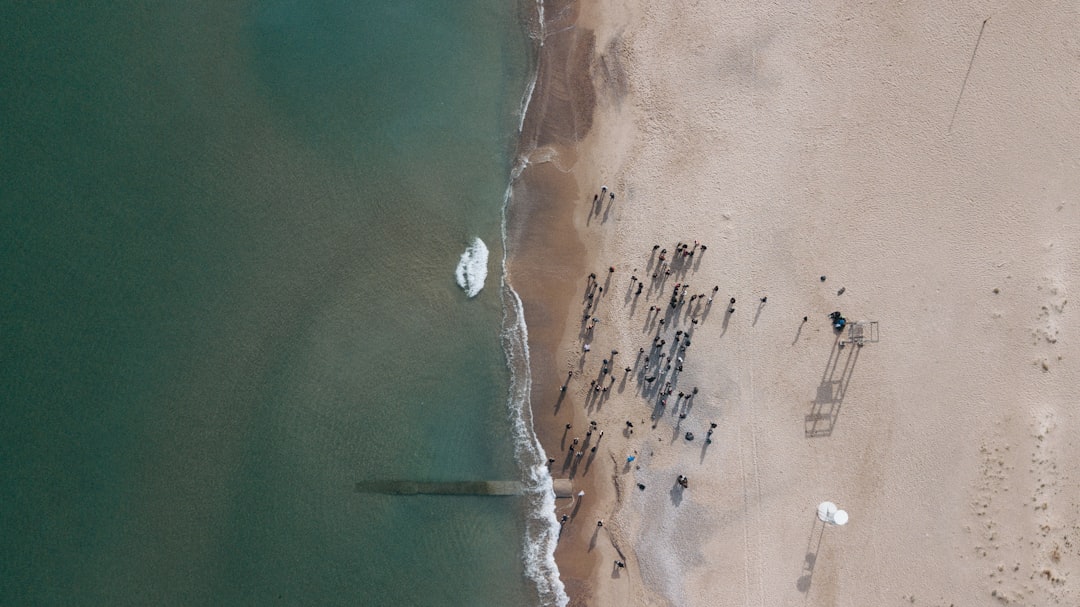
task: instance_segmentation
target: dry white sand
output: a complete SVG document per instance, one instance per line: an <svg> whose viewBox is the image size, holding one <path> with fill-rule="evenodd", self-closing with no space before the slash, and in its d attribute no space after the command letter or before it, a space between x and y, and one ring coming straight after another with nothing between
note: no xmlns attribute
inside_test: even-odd
<svg viewBox="0 0 1080 607"><path fill-rule="evenodd" d="M603 280L609 264L617 268L600 308L601 321L582 372L570 391L572 405L581 409L604 352L617 347L616 375L656 333L645 327L649 305L665 305L675 282L691 283L688 295L720 289L711 311L697 327L676 390L701 389L686 420L666 412L654 430L647 422L655 402L641 395L637 372L587 415L607 431L589 478L599 487L581 517L604 517L603 530L564 536L560 560L577 551L597 555L591 570L563 572L588 578L589 605L1080 605L1080 491L1076 482L1080 395L1080 325L1071 298L1080 270L1080 20L1077 3L1023 2L898 3L602 2L582 6L578 27L595 28L597 44L592 66L599 106L573 175L596 192L603 181L618 194L606 216L574 216ZM632 273L645 278L652 247L697 240L709 246L685 275L669 277L663 290L628 298ZM851 320L879 321L879 342L840 349L826 315L835 309ZM827 498L851 513L849 525L825 528L815 517L815 505ZM577 368L580 306L574 303L564 364ZM611 540L623 551L628 568L617 572ZM709 421L719 424L712 444L703 448ZM674 486L678 473L690 477L688 491ZM620 432L627 418L637 423L631 437ZM727 298L739 299L726 321ZM972 60L981 23L990 16ZM636 450L635 466L622 464Z"/></svg>

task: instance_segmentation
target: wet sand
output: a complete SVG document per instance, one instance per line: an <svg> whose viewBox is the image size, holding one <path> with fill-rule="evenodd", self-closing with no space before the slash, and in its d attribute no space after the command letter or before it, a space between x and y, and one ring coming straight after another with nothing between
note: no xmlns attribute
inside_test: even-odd
<svg viewBox="0 0 1080 607"><path fill-rule="evenodd" d="M610 483L598 483L585 472L585 463L578 463L576 475L566 459L566 447L574 436L582 435L588 422L578 394L582 369L575 361L580 355L580 301L586 278L596 253L595 243L586 243L580 210L592 201L587 191L594 172L585 138L591 130L595 108L595 89L589 67L596 52L592 29L578 26L580 6L575 3L546 2L548 36L540 52L537 82L522 130L520 153L528 155L529 163L515 183L508 218L508 237L513 246L509 262L509 280L522 299L529 335L532 381L531 398L536 432L549 456L557 460L551 467L553 478L572 478L574 492L586 491L585 499L557 499L557 515L573 516L573 522L565 527L555 556L573 605L592 596L591 579L599 560L591 552L576 550L592 530L576 522L592 518L596 503L602 503ZM569 371L576 376L567 380Z"/></svg>
<svg viewBox="0 0 1080 607"><path fill-rule="evenodd" d="M555 554L574 605L1075 604L1079 492L1070 471L1080 459L1076 333L1080 326L1068 303L1080 259L1080 78L1075 7L979 3L844 8L828 3L661 7L640 3L594 2L551 27L545 50L558 59L537 88L541 148L549 161L531 166L514 192L512 284L523 296L532 352L536 428L560 478L573 473L581 502L557 504L571 517ZM688 407L683 399L660 406L637 349L659 334L667 350L686 359L673 391L701 390ZM653 245L701 242L709 247L652 285ZM690 283L686 297L719 289L711 307L679 303L663 328L647 317L650 305L664 307L676 283ZM877 337L864 347L833 331L828 315L840 310L850 321L877 321ZM581 321L588 272L596 272L604 290L593 335L583 336ZM588 419L606 432L595 457L566 465L571 438L583 438ZM617 382L598 406L588 385L613 347ZM827 499L851 512L851 523L826 526L814 516L817 503ZM589 214L591 198L605 182L618 197L597 214ZM671 348L677 330L693 330L692 346L683 354ZM560 401L559 387L570 369L576 373ZM632 273L648 288L633 297ZM717 424L711 445L703 442L711 422ZM680 474L690 478L687 489L676 484Z"/></svg>

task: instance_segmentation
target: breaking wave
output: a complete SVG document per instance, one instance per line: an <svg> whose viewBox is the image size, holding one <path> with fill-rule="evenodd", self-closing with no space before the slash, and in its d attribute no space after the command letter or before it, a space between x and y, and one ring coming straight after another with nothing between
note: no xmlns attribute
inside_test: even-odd
<svg viewBox="0 0 1080 607"><path fill-rule="evenodd" d="M472 243L461 256L455 272L457 283L466 293L468 297L473 298L483 289L486 278L489 252L486 244L479 238L475 238Z"/></svg>

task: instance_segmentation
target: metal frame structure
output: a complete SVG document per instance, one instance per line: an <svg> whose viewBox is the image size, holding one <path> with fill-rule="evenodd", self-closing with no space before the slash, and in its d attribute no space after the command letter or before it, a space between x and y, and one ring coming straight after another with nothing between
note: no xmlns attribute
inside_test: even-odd
<svg viewBox="0 0 1080 607"><path fill-rule="evenodd" d="M854 344L860 347L866 343L877 343L879 339L878 321L858 321L848 323L848 335L846 339L841 340L840 344Z"/></svg>

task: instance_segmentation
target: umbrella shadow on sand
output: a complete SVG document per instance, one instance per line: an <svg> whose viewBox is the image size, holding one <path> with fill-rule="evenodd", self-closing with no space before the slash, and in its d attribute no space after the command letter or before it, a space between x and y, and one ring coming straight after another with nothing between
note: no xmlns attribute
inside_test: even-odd
<svg viewBox="0 0 1080 607"><path fill-rule="evenodd" d="M796 581L796 587L799 592L805 594L809 591L811 584L817 558L820 552L821 545L826 525L818 519L815 513L810 535L808 539L802 570L799 577Z"/></svg>

